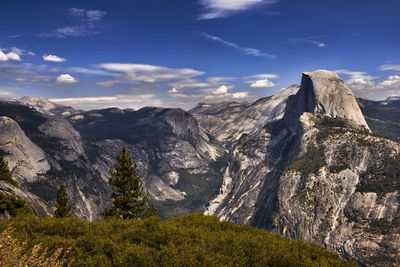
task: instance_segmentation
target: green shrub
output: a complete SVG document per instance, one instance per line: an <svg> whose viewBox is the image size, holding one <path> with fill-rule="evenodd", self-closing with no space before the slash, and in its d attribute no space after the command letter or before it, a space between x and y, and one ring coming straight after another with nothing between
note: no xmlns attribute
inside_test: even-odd
<svg viewBox="0 0 400 267"><path fill-rule="evenodd" d="M2 193L0 193L0 213L7 211L11 216L24 215L32 213L31 209L27 206L26 205L26 201L23 199L18 198L13 195L9 195Z"/></svg>
<svg viewBox="0 0 400 267"><path fill-rule="evenodd" d="M357 191L362 192L376 192L380 196L381 196L389 192L393 192L400 189L400 155L394 156L396 157L387 156L380 162L374 164L368 167L367 171L361 174L360 181L357 187Z"/></svg>
<svg viewBox="0 0 400 267"><path fill-rule="evenodd" d="M293 170L297 171L301 173L302 177L306 177L310 175L311 174L316 174L324 165L325 167L325 161L324 148L325 147L321 146L318 147L313 144L310 144L306 151L303 155L296 159L287 167L287 171Z"/></svg>
<svg viewBox="0 0 400 267"><path fill-rule="evenodd" d="M2 153L0 150L0 180L5 181L15 186L16 187L18 187L18 185L16 181L12 179L11 174L8 168L8 163L4 158Z"/></svg>
<svg viewBox="0 0 400 267"><path fill-rule="evenodd" d="M207 216L200 214L193 214L162 221L157 217L141 220L127 220L112 219L89 223L79 218L47 218L41 219L31 216L20 217L6 221L0 222L0 231L5 230L12 223L20 240L27 240L30 247L40 243L47 247L50 254L61 248L70 249L67 259L75 259L71 266L356 266L355 262L343 260L336 255L315 244L307 242L287 239L272 233L245 225L238 225L225 221L221 221L216 217Z"/></svg>

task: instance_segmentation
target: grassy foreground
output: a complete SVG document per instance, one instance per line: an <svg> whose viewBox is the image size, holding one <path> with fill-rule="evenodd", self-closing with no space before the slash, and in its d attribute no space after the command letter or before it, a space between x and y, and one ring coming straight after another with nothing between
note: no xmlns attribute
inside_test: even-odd
<svg viewBox="0 0 400 267"><path fill-rule="evenodd" d="M64 262L68 262L73 266L358 266L353 262L343 260L318 245L302 241L290 240L269 232L244 225L238 225L225 221L220 221L216 217L193 214L162 221L156 217L144 220L121 220L115 219L90 222L77 218L69 218L59 219L50 217L42 219L32 216L19 217L0 222L0 232L12 230L8 238L16 238L18 242L26 241L19 253L30 254L39 243L42 248L41 253L50 258L57 254ZM5 245L0 244L0 254ZM0 265L5 264L0 260Z"/></svg>

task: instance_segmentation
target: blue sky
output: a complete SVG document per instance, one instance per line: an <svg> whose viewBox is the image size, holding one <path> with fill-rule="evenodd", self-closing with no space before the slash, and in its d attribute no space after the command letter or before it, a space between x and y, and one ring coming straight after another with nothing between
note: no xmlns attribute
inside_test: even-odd
<svg viewBox="0 0 400 267"><path fill-rule="evenodd" d="M327 1L307 0L300 1L278 0L141 0L129 1L125 0L103 1L6 0L1 2L0 31L0 97L18 98L25 95L47 97L58 103L86 109L116 106L123 108L139 108L145 106L181 107L188 110L199 102L250 101L273 94L279 90L300 81L302 72L323 69L337 71L357 96L372 99L383 99L392 95L400 95L400 15L400 1L344 0Z"/></svg>

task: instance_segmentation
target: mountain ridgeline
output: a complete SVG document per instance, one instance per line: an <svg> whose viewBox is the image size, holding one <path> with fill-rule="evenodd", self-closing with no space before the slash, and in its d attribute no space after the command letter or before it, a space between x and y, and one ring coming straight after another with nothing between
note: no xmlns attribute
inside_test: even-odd
<svg viewBox="0 0 400 267"><path fill-rule="evenodd" d="M317 242L345 257L350 256L363 265L393 266L399 264L400 254L400 143L400 100L393 98L383 101L358 100L335 72L323 71L303 73L301 85L294 85L280 91L276 95L260 99L253 103L238 103L200 104L190 111L150 107L146 107L136 111L113 108L88 111L78 111L53 104L45 99L24 97L20 100L3 99L0 103L0 149L8 163L13 178L20 184L20 189L0 181L0 191L27 199L27 203L38 216L53 215L57 188L60 183L64 184L74 203L74 214L91 221L99 219L101 213L110 203L109 170L122 145L126 147L137 164L145 187L154 205L158 207L160 216L165 218L195 212L202 212L238 223L243 223L280 233L287 237Z"/></svg>

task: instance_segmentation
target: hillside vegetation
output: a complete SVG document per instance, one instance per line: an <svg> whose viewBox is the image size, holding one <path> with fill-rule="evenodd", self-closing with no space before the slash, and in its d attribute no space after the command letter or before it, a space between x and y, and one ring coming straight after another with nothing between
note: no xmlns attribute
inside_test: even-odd
<svg viewBox="0 0 400 267"><path fill-rule="evenodd" d="M40 244L47 249L45 253L50 257L58 251L69 251L65 258L73 266L357 266L354 262L343 260L336 255L315 244L294 240L289 240L279 235L245 225L238 225L225 221L220 221L217 217L205 216L201 214L192 214L163 221L155 217L143 220L123 220L117 219L103 220L91 223L78 218L65 218L61 219L49 217L42 219L32 216L18 217L0 222L1 233L10 227L15 228L14 235L19 241L27 241L26 246L31 249Z"/></svg>

